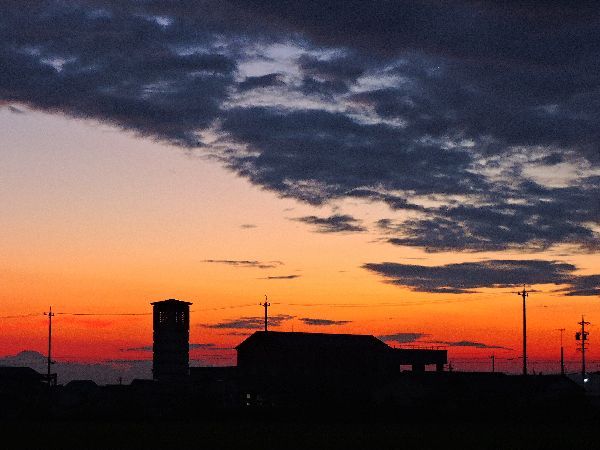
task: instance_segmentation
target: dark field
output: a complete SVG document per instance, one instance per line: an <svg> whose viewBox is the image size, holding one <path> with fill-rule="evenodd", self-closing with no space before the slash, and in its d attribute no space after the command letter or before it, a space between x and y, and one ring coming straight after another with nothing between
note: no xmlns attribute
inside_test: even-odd
<svg viewBox="0 0 600 450"><path fill-rule="evenodd" d="M355 421L321 422L265 420L205 421L121 422L91 422L87 421L29 422L3 423L0 428L3 443L12 442L4 448L126 449L184 449L188 448L209 449L237 448L282 449L334 449L437 448L482 449L486 448L543 449L597 448L600 443L600 423L590 421L582 424L570 423L494 423L488 422L440 423L439 419L428 423L368 423Z"/></svg>

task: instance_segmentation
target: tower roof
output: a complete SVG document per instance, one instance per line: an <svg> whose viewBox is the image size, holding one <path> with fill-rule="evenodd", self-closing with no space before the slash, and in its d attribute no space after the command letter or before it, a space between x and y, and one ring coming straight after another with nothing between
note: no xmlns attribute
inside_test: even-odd
<svg viewBox="0 0 600 450"><path fill-rule="evenodd" d="M169 304L180 304L193 305L191 304L193 303L175 299L168 299L164 300L155 302L151 302L151 305L162 304L160 305L164 304L168 305Z"/></svg>

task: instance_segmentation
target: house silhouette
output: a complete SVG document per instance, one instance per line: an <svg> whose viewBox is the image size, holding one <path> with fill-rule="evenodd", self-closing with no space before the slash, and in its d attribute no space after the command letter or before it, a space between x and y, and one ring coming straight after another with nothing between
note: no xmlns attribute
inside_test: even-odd
<svg viewBox="0 0 600 450"><path fill-rule="evenodd" d="M243 374L271 376L286 375L319 376L325 377L329 375L350 377L363 376L383 376L399 372L402 365L410 365L413 371L424 371L427 365L435 365L437 371L442 371L447 361L447 350L421 349L395 349L372 335L313 333L297 332L257 331L237 346L238 368Z"/></svg>

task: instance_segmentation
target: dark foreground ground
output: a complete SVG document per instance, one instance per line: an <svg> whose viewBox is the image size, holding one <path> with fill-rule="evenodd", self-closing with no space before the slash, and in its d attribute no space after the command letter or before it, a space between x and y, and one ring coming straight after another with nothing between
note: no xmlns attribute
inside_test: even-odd
<svg viewBox="0 0 600 450"><path fill-rule="evenodd" d="M233 448L284 449L377 449L399 448L490 449L496 448L519 449L591 449L600 447L600 422L590 421L579 423L508 421L442 422L439 418L430 422L417 422L338 420L324 421L263 419L159 421L129 421L125 422L95 421L62 421L54 422L32 421L4 423L0 426L3 448L35 449L52 448L77 449L225 449Z"/></svg>
<svg viewBox="0 0 600 450"><path fill-rule="evenodd" d="M391 383L370 390L359 384L329 385L329 390L318 384L282 385L272 391L260 385L260 395L247 390L193 390L193 386L163 385L152 382L127 386L105 387L78 385L48 390L45 385L40 391L5 389L0 398L0 450L57 448L85 450L90 449L280 449L284 450L345 449L600 449L600 397L586 395L582 389L563 377L509 377L502 375L461 374L413 375L399 377ZM226 399L238 399L228 405Z"/></svg>

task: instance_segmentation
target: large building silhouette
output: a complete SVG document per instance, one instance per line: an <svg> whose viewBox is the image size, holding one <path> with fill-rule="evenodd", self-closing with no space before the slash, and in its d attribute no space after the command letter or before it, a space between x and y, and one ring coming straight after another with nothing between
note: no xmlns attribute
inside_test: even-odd
<svg viewBox="0 0 600 450"><path fill-rule="evenodd" d="M189 306L193 303L172 299L151 303L153 307L153 379L163 381L182 379L189 376Z"/></svg>
<svg viewBox="0 0 600 450"><path fill-rule="evenodd" d="M401 366L410 366L413 371L422 372L428 364L435 366L437 371L442 371L447 361L447 350L427 349L395 349L371 335L259 331L253 334L236 347L238 355L238 368L247 375L326 376L384 376L400 372Z"/></svg>

